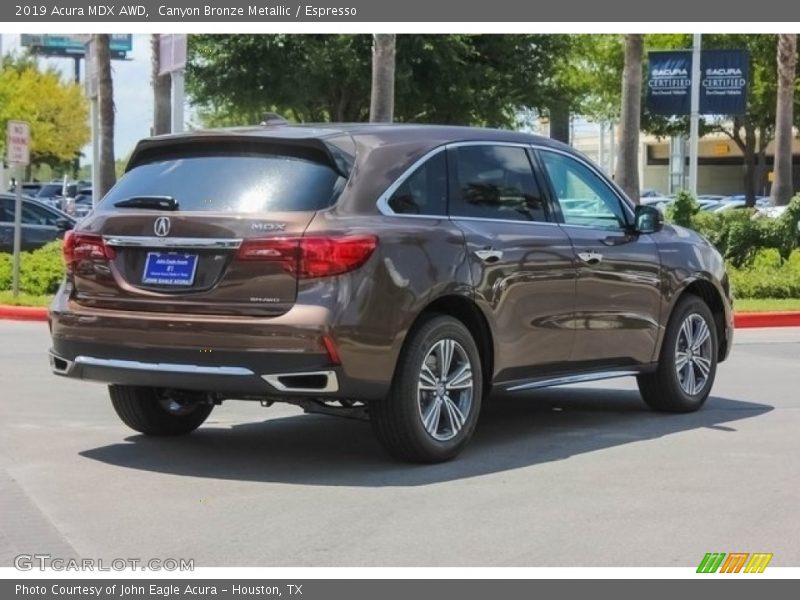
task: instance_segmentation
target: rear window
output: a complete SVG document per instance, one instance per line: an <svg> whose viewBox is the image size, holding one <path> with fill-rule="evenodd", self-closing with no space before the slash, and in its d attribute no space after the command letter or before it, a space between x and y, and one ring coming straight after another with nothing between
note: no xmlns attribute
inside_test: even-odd
<svg viewBox="0 0 800 600"><path fill-rule="evenodd" d="M344 178L328 165L303 158L273 154L171 157L146 163L135 167L120 179L105 197L98 208L103 211L131 210L113 207L115 203L137 196L171 196L178 202L178 211L255 213L278 211L313 211L329 207L334 203L345 183Z"/></svg>

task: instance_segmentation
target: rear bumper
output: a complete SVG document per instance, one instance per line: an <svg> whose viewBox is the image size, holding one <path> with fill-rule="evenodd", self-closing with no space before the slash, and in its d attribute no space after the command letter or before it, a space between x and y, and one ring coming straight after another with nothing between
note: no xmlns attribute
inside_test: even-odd
<svg viewBox="0 0 800 600"><path fill-rule="evenodd" d="M78 355L71 359L64 358L52 350L49 354L51 369L57 375L112 384L176 388L220 393L224 395L269 396L336 396L342 389L339 384L340 370L333 367L312 371L295 371L260 374L247 367L237 366L215 366L184 363L144 361L124 359L104 358L86 355Z"/></svg>
<svg viewBox="0 0 800 600"><path fill-rule="evenodd" d="M314 397L335 399L370 400L386 396L391 379L375 372L365 375L357 355L347 351L347 339L343 336L339 351L341 363L333 361L322 341L323 335L337 339L337 330L329 325L329 312L321 306L298 306L285 316L273 318L229 319L211 316L141 313L83 308L72 303L60 292L49 310L52 344L50 362L53 372L60 376L113 384L147 386L212 392L231 398L259 398L272 399Z"/></svg>

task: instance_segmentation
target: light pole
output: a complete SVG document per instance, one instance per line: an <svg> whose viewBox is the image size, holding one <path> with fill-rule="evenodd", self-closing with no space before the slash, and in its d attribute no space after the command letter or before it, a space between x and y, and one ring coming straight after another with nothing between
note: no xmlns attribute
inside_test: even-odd
<svg viewBox="0 0 800 600"><path fill-rule="evenodd" d="M699 118L699 109L701 74L700 62L701 52L701 34L696 33L693 37L691 92L690 119L689 156L689 191L696 199L697 195L698 175Z"/></svg>

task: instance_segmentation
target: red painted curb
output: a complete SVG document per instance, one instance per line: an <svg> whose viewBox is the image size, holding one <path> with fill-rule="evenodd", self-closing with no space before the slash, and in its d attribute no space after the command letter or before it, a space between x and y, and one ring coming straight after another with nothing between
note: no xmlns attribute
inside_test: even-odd
<svg viewBox="0 0 800 600"><path fill-rule="evenodd" d="M13 306L9 305L0 305L0 319L20 320L31 321L46 321L48 316L48 309L44 307Z"/></svg>
<svg viewBox="0 0 800 600"><path fill-rule="evenodd" d="M800 326L800 311L778 311L774 312L742 312L734 314L734 328L776 327Z"/></svg>
<svg viewBox="0 0 800 600"><path fill-rule="evenodd" d="M782 311L778 312L742 312L734 314L734 324L736 328L777 327L800 326L800 311ZM48 317L48 309L44 307L35 307L0 305L0 319L35 321L46 321Z"/></svg>

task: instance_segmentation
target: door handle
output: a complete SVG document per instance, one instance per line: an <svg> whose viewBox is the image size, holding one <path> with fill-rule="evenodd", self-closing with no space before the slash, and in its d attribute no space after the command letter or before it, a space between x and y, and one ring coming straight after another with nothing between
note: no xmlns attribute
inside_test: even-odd
<svg viewBox="0 0 800 600"><path fill-rule="evenodd" d="M474 254L485 263L493 263L498 261L502 259L504 253L500 250L486 249L474 251Z"/></svg>
<svg viewBox="0 0 800 600"><path fill-rule="evenodd" d="M591 265L595 265L600 263L603 259L603 255L597 252L590 251L588 252L579 252L577 255L580 260L587 264Z"/></svg>

